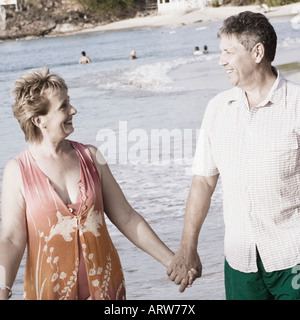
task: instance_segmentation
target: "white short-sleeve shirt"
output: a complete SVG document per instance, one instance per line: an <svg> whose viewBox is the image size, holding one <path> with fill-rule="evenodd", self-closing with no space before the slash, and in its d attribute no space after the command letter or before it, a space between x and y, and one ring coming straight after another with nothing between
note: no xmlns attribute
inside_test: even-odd
<svg viewBox="0 0 300 320"><path fill-rule="evenodd" d="M205 176L212 176L220 174L223 188L223 204L225 227L225 238L224 242L226 259L231 267L242 272L257 272L256 247L259 252L266 271L268 272L290 268L300 263L300 85L288 81L278 72L277 78L267 98L257 106L249 109L244 91L236 87L221 93L210 101L206 110L197 144L193 167L193 174Z"/></svg>

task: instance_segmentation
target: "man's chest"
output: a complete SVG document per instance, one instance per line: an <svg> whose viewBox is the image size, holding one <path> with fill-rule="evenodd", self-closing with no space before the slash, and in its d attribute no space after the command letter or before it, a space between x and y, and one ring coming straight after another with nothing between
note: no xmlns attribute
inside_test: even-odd
<svg viewBox="0 0 300 320"><path fill-rule="evenodd" d="M275 170L282 172L286 172L287 168L295 167L299 159L298 151L300 144L300 129L294 113L280 106L272 106L250 111L243 107L238 107L233 105L220 111L210 133L210 139L211 147L215 163L221 171L231 169L235 166L236 168L243 169L250 165L258 172L262 171L270 173Z"/></svg>

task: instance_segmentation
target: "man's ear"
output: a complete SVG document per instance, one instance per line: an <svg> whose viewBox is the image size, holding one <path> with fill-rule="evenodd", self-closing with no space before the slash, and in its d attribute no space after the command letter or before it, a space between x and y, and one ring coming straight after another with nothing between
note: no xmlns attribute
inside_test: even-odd
<svg viewBox="0 0 300 320"><path fill-rule="evenodd" d="M261 43L257 43L253 49L252 50L253 56L254 54L255 61L256 63L260 63L262 60L265 54L265 49L263 44Z"/></svg>
<svg viewBox="0 0 300 320"><path fill-rule="evenodd" d="M32 123L36 126L41 129L46 128L46 125L42 120L40 116L35 116L31 118Z"/></svg>

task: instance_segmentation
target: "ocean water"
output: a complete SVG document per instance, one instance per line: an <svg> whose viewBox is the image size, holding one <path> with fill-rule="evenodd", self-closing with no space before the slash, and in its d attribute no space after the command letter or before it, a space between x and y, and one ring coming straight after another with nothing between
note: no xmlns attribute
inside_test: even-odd
<svg viewBox="0 0 300 320"><path fill-rule="evenodd" d="M11 100L9 93L15 80L29 69L48 65L51 71L61 75L67 81L72 104L79 110L74 119L75 132L68 138L97 146L103 153L130 204L142 214L163 241L174 251L179 247L183 226L185 206L192 177L190 170L196 143L197 135L207 103L215 94L230 87L224 72L218 65L219 43L216 34L221 23L207 23L173 29L168 28L149 30L120 31L28 40L0 42L0 115L1 133L0 156L0 180L8 160L14 157L26 147L23 135L11 111ZM131 300L165 299L219 300L225 298L223 279L223 244L224 228L222 214L222 186L220 181L213 196L210 212L201 230L198 249L203 265L203 276L181 295L178 291L178 287L168 280L165 268L151 257L134 246L107 220L109 231L121 258L127 286L127 298ZM275 64L299 61L300 31L292 29L288 18L271 20L278 34L278 51ZM25 255L13 288L14 294L13 299L22 299L22 282L24 271ZM92 60L91 64L79 65L78 60L83 49ZM202 48L206 43L210 54L193 56L194 46ZM136 49L138 60L129 60L130 49Z"/></svg>

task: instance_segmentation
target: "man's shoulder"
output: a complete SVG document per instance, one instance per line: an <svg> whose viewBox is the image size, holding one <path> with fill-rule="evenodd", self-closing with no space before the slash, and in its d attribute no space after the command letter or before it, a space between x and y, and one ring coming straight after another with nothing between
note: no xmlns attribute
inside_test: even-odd
<svg viewBox="0 0 300 320"><path fill-rule="evenodd" d="M286 81L285 91L284 93L286 97L286 104L290 106L294 106L295 108L299 110L300 98L300 84L290 80L285 79Z"/></svg>
<svg viewBox="0 0 300 320"><path fill-rule="evenodd" d="M219 93L215 96L209 101L209 106L213 106L218 107L223 106L227 106L229 102L233 100L237 100L241 94L241 89L237 88L238 87L233 87L233 88L226 90L223 91Z"/></svg>
<svg viewBox="0 0 300 320"><path fill-rule="evenodd" d="M299 94L300 92L300 84L291 80L286 79L287 88L291 90L294 90L298 92Z"/></svg>
<svg viewBox="0 0 300 320"><path fill-rule="evenodd" d="M215 121L212 119L216 119L224 114L223 111L227 112L226 111L230 101L236 100L239 98L242 93L241 89L234 87L233 88L226 90L223 91L214 96L208 103L205 113L205 118L209 121Z"/></svg>
<svg viewBox="0 0 300 320"><path fill-rule="evenodd" d="M219 93L214 97L217 99L225 99L223 98L230 100L234 97L234 98L241 93L241 89L236 87L232 87L232 88L225 90Z"/></svg>

